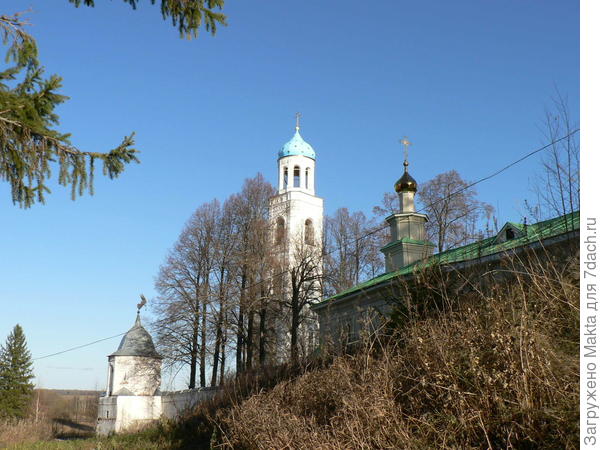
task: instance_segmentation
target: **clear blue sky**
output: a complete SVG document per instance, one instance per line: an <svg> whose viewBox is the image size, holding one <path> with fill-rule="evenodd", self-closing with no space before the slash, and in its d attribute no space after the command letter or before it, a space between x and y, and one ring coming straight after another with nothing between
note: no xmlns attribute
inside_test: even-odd
<svg viewBox="0 0 600 450"><path fill-rule="evenodd" d="M332 0L226 1L229 25L212 37L206 33L193 41L180 39L177 30L161 19L159 8L144 1L136 12L119 0L97 0L96 8L74 8L65 0L4 0L1 14L33 8L28 16L46 71L64 77L63 93L72 98L58 109L62 130L70 132L74 144L85 150L104 151L117 145L122 137L134 130L142 164L129 167L120 179L109 181L97 176L95 196L71 201L68 189L56 187L45 205L22 210L11 204L7 185L0 185L2 231L0 238L0 341L19 323L23 326L34 358L125 331L133 324L139 292L154 297L153 276L194 208L213 198L224 199L239 189L244 179L260 172L275 183L277 149L293 135L295 111L302 111L302 135L317 151L317 193L324 198L328 214L343 206L368 213L401 174L402 151L397 139L407 134L413 142L410 173L421 182L454 168L468 181L484 176L542 144L541 121L555 89L568 96L576 122L579 108L579 7L575 1L384 1ZM106 358L120 341L115 339L35 363L39 386L50 388L105 388ZM519 220L533 171L540 166L535 158L478 187L480 199L495 205L501 221Z"/></svg>

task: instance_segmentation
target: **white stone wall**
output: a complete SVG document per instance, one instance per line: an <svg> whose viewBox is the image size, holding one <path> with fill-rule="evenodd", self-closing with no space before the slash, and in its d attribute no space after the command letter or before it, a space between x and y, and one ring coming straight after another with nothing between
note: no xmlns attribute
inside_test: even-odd
<svg viewBox="0 0 600 450"><path fill-rule="evenodd" d="M110 397L100 397L98 408L98 421L96 430L98 434L105 435L140 428L151 423L160 418L162 413L161 396L110 396Z"/></svg>
<svg viewBox="0 0 600 450"><path fill-rule="evenodd" d="M112 370L112 376L109 375L109 395L121 395L152 396L156 394L160 386L161 368L161 360L157 358L134 356L111 356L109 359L109 371Z"/></svg>
<svg viewBox="0 0 600 450"><path fill-rule="evenodd" d="M99 397L98 414L96 432L100 435L106 435L130 430L134 430L149 424L162 417L169 419L175 419L192 410L197 404L211 399L218 392L218 388L203 388L172 392L159 396L130 396L124 395Z"/></svg>
<svg viewBox="0 0 600 450"><path fill-rule="evenodd" d="M192 410L199 403L212 399L219 390L216 388L203 388L199 389L192 389L162 394L162 413L164 417L171 419L179 417Z"/></svg>

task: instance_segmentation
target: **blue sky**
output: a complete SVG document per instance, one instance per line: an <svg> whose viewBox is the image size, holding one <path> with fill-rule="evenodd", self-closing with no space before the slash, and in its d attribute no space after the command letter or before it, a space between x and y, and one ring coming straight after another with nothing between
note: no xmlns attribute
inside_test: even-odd
<svg viewBox="0 0 600 450"><path fill-rule="evenodd" d="M0 235L0 341L17 322L23 326L34 358L126 331L133 324L139 292L154 296L153 277L186 220L201 203L237 192L244 179L260 172L275 183L277 150L293 135L295 111L302 111L302 135L317 151L317 193L324 198L328 214L343 206L369 213L402 172L402 150L397 141L405 134L412 140L411 174L421 182L453 168L470 181L488 174L543 144L540 128L546 107L557 90L568 97L575 121L579 121L579 2L559 1L411 1L389 0L372 3L354 0L256 1L226 0L229 25L212 37L206 33L194 40L180 39L177 30L161 19L159 8L144 1L136 12L121 1L98 0L96 8L74 8L65 0L4 0L1 14L33 9L27 16L47 71L64 77L63 93L72 98L58 108L62 130L72 133L72 142L83 150L106 151L134 130L142 164L129 167L117 181L96 177L96 194L71 202L68 189L56 187L45 205L22 210L11 204L7 185L0 185L2 228ZM117 348L118 338L35 363L39 385L48 388L105 388L106 356ZM534 158L477 187L480 199L496 206L500 221L519 220L533 173L539 169L539 158Z"/></svg>

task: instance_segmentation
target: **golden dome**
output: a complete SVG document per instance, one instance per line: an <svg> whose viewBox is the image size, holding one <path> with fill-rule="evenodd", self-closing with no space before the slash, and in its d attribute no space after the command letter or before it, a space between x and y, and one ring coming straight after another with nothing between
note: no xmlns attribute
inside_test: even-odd
<svg viewBox="0 0 600 450"><path fill-rule="evenodd" d="M397 193L404 192L417 192L417 183L408 172L408 162L405 160L404 165L405 171L401 178L395 183L394 188Z"/></svg>

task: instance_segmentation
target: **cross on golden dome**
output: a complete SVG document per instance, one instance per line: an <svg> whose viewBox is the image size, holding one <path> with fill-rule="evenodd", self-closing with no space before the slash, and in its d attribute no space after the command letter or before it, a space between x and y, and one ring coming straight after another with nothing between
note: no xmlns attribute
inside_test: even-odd
<svg viewBox="0 0 600 450"><path fill-rule="evenodd" d="M399 142L404 146L404 159L405 165L408 165L408 154L409 146L413 145L412 144L412 141L411 143L405 135Z"/></svg>

